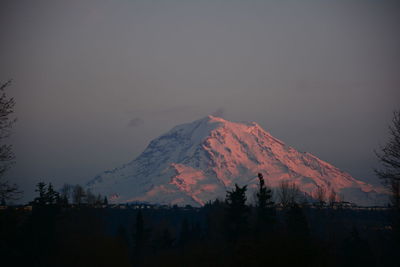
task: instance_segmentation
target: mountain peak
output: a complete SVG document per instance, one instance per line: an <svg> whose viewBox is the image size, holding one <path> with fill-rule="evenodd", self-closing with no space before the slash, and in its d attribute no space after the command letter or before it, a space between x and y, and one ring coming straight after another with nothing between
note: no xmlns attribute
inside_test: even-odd
<svg viewBox="0 0 400 267"><path fill-rule="evenodd" d="M249 186L249 192L257 187L256 173L262 173L271 187L278 187L280 182L288 180L298 185L302 191L310 195L314 194L318 188L323 188L328 193L333 190L344 197L348 201L364 204L377 204L381 199L378 191L370 185L355 179L348 174L308 153L301 153L272 136L256 123L242 123L232 122L216 116L210 115L198 120L179 125L152 141L140 156L128 164L98 176L87 184L93 190L106 195L118 195L117 201L144 201L167 204L179 204L202 205L208 201L225 196L227 190L231 188L235 183Z"/></svg>

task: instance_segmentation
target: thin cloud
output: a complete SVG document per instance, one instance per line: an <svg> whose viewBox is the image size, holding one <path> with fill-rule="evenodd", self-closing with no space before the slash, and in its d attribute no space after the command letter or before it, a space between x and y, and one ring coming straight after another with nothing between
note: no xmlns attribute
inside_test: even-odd
<svg viewBox="0 0 400 267"><path fill-rule="evenodd" d="M213 112L212 115L217 117L221 117L225 116L225 112L226 113L224 108L219 108Z"/></svg>
<svg viewBox="0 0 400 267"><path fill-rule="evenodd" d="M140 126L144 124L144 120L140 118L136 117L138 118L134 118L129 121L128 126L129 127L136 127Z"/></svg>

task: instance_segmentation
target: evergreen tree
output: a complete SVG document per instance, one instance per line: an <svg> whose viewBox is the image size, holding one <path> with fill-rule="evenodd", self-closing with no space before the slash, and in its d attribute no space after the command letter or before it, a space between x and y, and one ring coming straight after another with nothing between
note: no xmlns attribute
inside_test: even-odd
<svg viewBox="0 0 400 267"><path fill-rule="evenodd" d="M40 182L36 185L37 189L34 191L39 193L39 197L36 197L34 201L37 204L41 206L45 205L46 203L46 185L44 182Z"/></svg>
<svg viewBox="0 0 400 267"><path fill-rule="evenodd" d="M235 183L235 189L231 191L227 191L226 199L227 211L227 218L228 234L230 239L235 239L245 232L247 229L247 217L249 209L246 205L246 199L247 201L246 194L247 186L240 187Z"/></svg>
<svg viewBox="0 0 400 267"><path fill-rule="evenodd" d="M68 205L71 194L72 186L69 184L67 184L65 183L60 190L60 195L63 204Z"/></svg>
<svg viewBox="0 0 400 267"><path fill-rule="evenodd" d="M257 215L258 229L262 228L262 225L269 224L273 223L274 222L275 212L274 203L272 200L272 192L271 188L267 187L264 180L262 173L258 173L259 183L259 189L256 195L257 197L257 201L256 205L257 211Z"/></svg>
<svg viewBox="0 0 400 267"><path fill-rule="evenodd" d="M51 183L49 183L47 187L47 190L45 194L46 203L51 205L56 204L60 202L59 199L59 193L56 191L54 189Z"/></svg>
<svg viewBox="0 0 400 267"><path fill-rule="evenodd" d="M108 205L108 200L106 195L104 198L103 204L105 205Z"/></svg>

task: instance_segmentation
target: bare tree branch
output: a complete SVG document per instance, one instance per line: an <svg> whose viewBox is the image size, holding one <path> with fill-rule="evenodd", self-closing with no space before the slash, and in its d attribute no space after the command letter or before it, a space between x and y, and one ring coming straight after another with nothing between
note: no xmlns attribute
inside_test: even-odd
<svg viewBox="0 0 400 267"><path fill-rule="evenodd" d="M4 180L4 175L9 169L13 165L15 157L12 150L12 146L4 143L6 138L10 136L12 127L16 120L15 118L11 118L11 116L14 112L15 101L14 98L10 98L6 96L5 89L11 84L11 80L10 80L0 85L0 199L6 200L11 199L16 200L22 192L18 190L18 186L14 184L10 184L9 181Z"/></svg>
<svg viewBox="0 0 400 267"><path fill-rule="evenodd" d="M388 189L391 194L391 202L393 206L400 210L400 110L393 113L392 125L389 126L389 139L385 146L380 148L380 152L374 151L379 160L382 166L382 169L375 169L375 172L381 180L382 182Z"/></svg>

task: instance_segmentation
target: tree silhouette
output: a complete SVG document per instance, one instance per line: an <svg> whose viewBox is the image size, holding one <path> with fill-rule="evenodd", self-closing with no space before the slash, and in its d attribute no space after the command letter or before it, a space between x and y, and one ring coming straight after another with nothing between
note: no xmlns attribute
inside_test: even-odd
<svg viewBox="0 0 400 267"><path fill-rule="evenodd" d="M55 191L52 184L50 182L47 186L45 182L40 182L37 184L37 188L35 191L39 193L39 196L34 199L34 203L39 206L53 205L57 205L61 204L61 200L60 195L57 191Z"/></svg>
<svg viewBox="0 0 400 267"><path fill-rule="evenodd" d="M266 224L270 224L274 221L275 211L274 207L274 203L272 200L272 192L271 188L267 187L264 180L262 173L258 173L259 185L259 189L256 195L257 199L256 207L257 209L257 217L258 227L257 225L258 230L261 230Z"/></svg>
<svg viewBox="0 0 400 267"><path fill-rule="evenodd" d="M34 202L39 205L42 206L46 204L46 184L44 182L40 182L36 185L37 189L35 191L39 193L39 197L35 198Z"/></svg>
<svg viewBox="0 0 400 267"><path fill-rule="evenodd" d="M78 184L74 186L72 194L72 197L75 204L80 205L82 204L84 199L86 196L85 189L84 191L83 187Z"/></svg>
<svg viewBox="0 0 400 267"><path fill-rule="evenodd" d="M60 190L60 196L62 201L64 205L68 205L71 194L72 186L69 184L67 184L65 183Z"/></svg>
<svg viewBox="0 0 400 267"><path fill-rule="evenodd" d="M89 205L94 205L96 201L96 196L92 193L90 189L87 189L85 194L86 198L86 203Z"/></svg>
<svg viewBox="0 0 400 267"><path fill-rule="evenodd" d="M18 190L18 186L16 184L12 184L8 181L4 180L4 175L9 169L13 163L14 158L14 154L12 150L12 145L6 144L5 141L11 134L11 129L13 125L16 121L16 119L10 117L14 112L15 101L14 98L10 98L6 95L5 90L11 83L11 80L10 80L0 85L0 199L17 199L22 192Z"/></svg>
<svg viewBox="0 0 400 267"><path fill-rule="evenodd" d="M394 207L400 211L400 110L394 112L392 121L392 125L389 126L389 131L390 135L389 140L384 147L380 147L380 152L375 151L375 153L382 165L382 169L376 169L375 171L378 176L387 187L391 194L391 202Z"/></svg>
<svg viewBox="0 0 400 267"><path fill-rule="evenodd" d="M337 194L335 190L333 189L332 188L328 198L329 204L330 207L332 208L335 202L336 202L338 197L337 198Z"/></svg>
<svg viewBox="0 0 400 267"><path fill-rule="evenodd" d="M58 192L54 190L54 189L51 183L49 183L47 187L47 191L45 195L46 199L46 203L51 205L54 204L59 204L60 202L60 197Z"/></svg>
<svg viewBox="0 0 400 267"><path fill-rule="evenodd" d="M317 184L317 188L314 194L314 197L317 201L317 205L319 208L323 208L326 204L326 194L327 194L325 189L321 186L318 186Z"/></svg>
<svg viewBox="0 0 400 267"><path fill-rule="evenodd" d="M226 209L227 215L227 222L228 232L229 238L235 239L245 232L247 229L247 214L249 209L246 205L246 199L247 201L246 194L247 186L240 187L235 183L235 189L231 191L227 191L226 199L227 211Z"/></svg>
<svg viewBox="0 0 400 267"><path fill-rule="evenodd" d="M284 208L287 208L297 203L298 202L301 195L299 187L294 183L292 183L286 180L287 181L281 181L278 188L278 198L281 204Z"/></svg>

